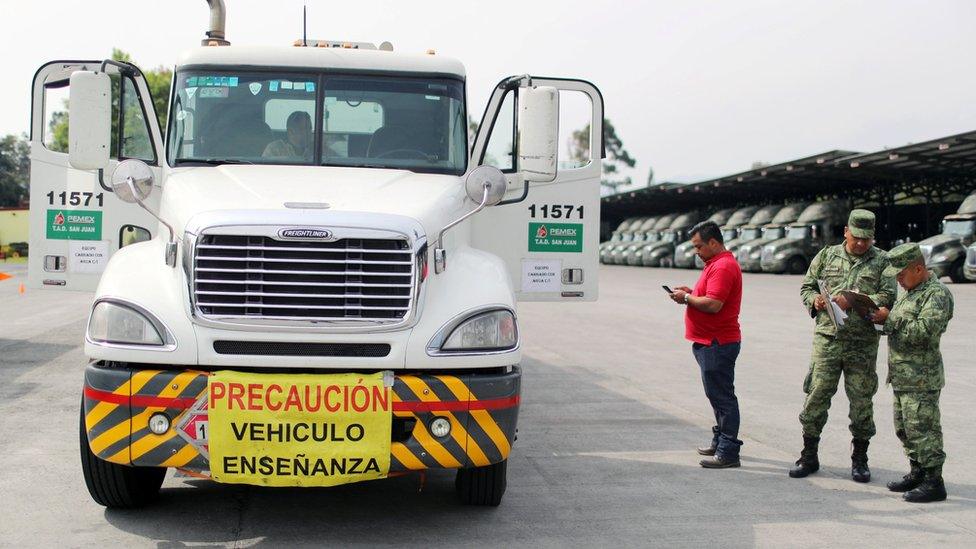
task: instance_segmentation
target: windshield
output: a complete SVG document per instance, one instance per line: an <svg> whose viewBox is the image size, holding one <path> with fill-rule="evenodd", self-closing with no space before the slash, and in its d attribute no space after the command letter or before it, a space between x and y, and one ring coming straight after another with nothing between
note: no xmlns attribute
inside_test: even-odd
<svg viewBox="0 0 976 549"><path fill-rule="evenodd" d="M320 165L402 169L424 172L462 174L466 169L467 149L463 81L442 78L327 75L321 73L182 71L177 75L169 134L168 157L173 166L233 163L256 164Z"/></svg>
<svg viewBox="0 0 976 549"><path fill-rule="evenodd" d="M738 231L735 229L726 229L722 231L723 238L725 241L729 241L735 239Z"/></svg>
<svg viewBox="0 0 976 549"><path fill-rule="evenodd" d="M777 227L773 228L768 228L763 231L763 240L771 241L779 239L784 237L785 233L785 229L782 227Z"/></svg>
<svg viewBox="0 0 976 549"><path fill-rule="evenodd" d="M809 226L796 226L794 227L789 227L787 233L787 237L791 239L805 239L809 233Z"/></svg>
<svg viewBox="0 0 976 549"><path fill-rule="evenodd" d="M672 242L676 239L676 234L673 232L669 232L667 233L666 233L662 236L661 241L666 242Z"/></svg>
<svg viewBox="0 0 976 549"><path fill-rule="evenodd" d="M754 240L760 237L761 233L760 229L756 228L748 228L742 230L740 237L743 241L749 241Z"/></svg>
<svg viewBox="0 0 976 549"><path fill-rule="evenodd" d="M976 228L976 220L953 220L951 221L946 221L943 228L943 234L958 236L968 236L972 234Z"/></svg>
<svg viewBox="0 0 976 549"><path fill-rule="evenodd" d="M651 242L655 242L660 240L660 233L654 232L647 234L646 241Z"/></svg>

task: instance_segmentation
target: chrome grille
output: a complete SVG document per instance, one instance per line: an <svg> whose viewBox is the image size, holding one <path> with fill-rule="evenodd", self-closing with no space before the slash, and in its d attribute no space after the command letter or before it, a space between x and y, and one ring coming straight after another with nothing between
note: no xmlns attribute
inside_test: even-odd
<svg viewBox="0 0 976 549"><path fill-rule="evenodd" d="M204 234L197 239L193 265L193 284L194 306L205 317L286 320L399 322L407 316L413 304L415 272L414 254L407 239L346 238L330 242L299 240L280 240L264 235L240 235Z"/></svg>
<svg viewBox="0 0 976 549"><path fill-rule="evenodd" d="M773 260L774 252L772 248L764 248L761 255L761 262L769 262Z"/></svg>
<svg viewBox="0 0 976 549"><path fill-rule="evenodd" d="M967 256L966 265L976 267L976 248L971 247L967 251Z"/></svg>

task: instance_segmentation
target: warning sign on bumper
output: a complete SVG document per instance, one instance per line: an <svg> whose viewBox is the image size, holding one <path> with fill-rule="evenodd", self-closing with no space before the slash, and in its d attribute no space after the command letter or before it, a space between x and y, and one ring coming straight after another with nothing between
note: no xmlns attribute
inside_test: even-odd
<svg viewBox="0 0 976 549"><path fill-rule="evenodd" d="M383 384L383 374L281 375L220 371L211 376L208 383L210 465L212 478L220 482L278 486L329 486L387 477L390 463L392 408L389 389Z"/></svg>

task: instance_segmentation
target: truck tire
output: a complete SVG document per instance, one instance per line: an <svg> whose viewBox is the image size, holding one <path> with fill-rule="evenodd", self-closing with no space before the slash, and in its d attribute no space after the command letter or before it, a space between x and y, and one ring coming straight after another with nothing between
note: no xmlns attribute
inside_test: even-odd
<svg viewBox="0 0 976 549"><path fill-rule="evenodd" d="M790 274L805 274L807 269L807 263L805 259L801 256L794 256L789 259L787 266L787 272Z"/></svg>
<svg viewBox="0 0 976 549"><path fill-rule="evenodd" d="M499 506L507 486L507 459L499 463L486 466L458 470L455 482L456 491L462 503L467 505L484 506Z"/></svg>
<svg viewBox="0 0 976 549"><path fill-rule="evenodd" d="M964 270L964 260L959 260L952 266L949 272L950 279L954 283L967 283L971 281L965 277Z"/></svg>
<svg viewBox="0 0 976 549"><path fill-rule="evenodd" d="M85 427L85 410L82 402L80 425L80 446L82 470L87 488L94 501L103 506L111 508L133 508L143 506L156 499L166 473L166 468L152 467L137 467L122 465L105 461L99 458L91 451Z"/></svg>

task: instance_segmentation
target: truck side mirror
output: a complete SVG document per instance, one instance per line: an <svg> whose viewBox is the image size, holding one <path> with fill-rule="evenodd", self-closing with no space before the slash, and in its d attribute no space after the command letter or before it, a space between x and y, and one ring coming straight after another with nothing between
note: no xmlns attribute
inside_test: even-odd
<svg viewBox="0 0 976 549"><path fill-rule="evenodd" d="M517 127L518 136L517 140L518 168L527 182L551 182L556 178L557 169L559 106L559 92L555 87L539 86L519 89L519 109Z"/></svg>
<svg viewBox="0 0 976 549"><path fill-rule="evenodd" d="M70 78L69 117L69 163L73 168L83 170L95 170L105 168L108 164L110 155L111 113L111 79L105 72L79 71L73 73Z"/></svg>

